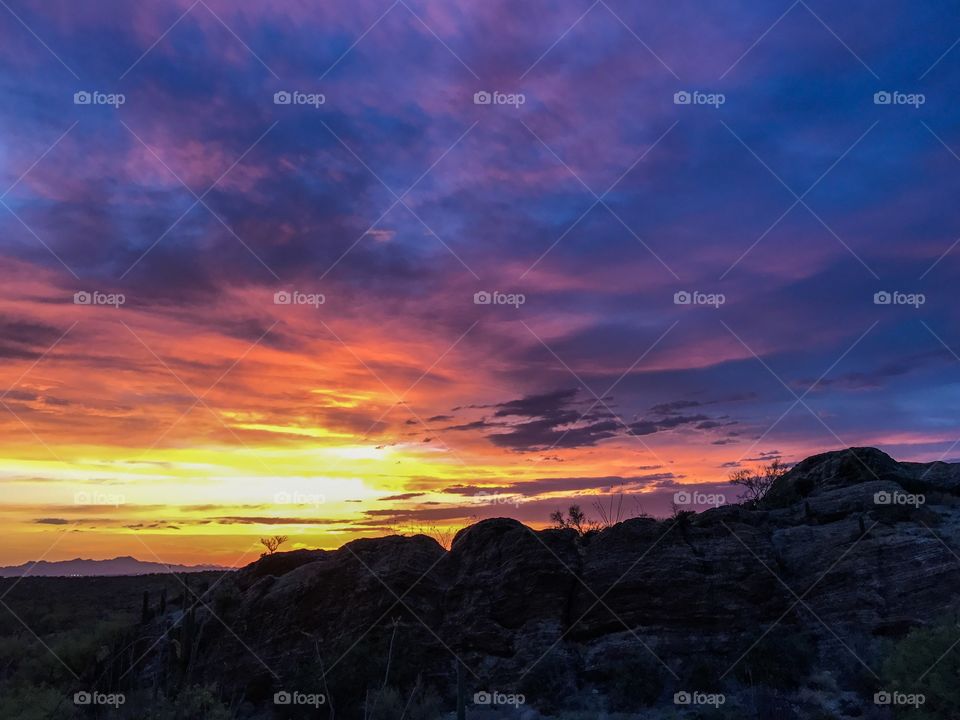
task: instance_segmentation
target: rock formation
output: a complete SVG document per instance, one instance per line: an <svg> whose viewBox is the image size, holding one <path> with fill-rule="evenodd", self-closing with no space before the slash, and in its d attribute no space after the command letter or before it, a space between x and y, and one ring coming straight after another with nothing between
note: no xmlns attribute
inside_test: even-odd
<svg viewBox="0 0 960 720"><path fill-rule="evenodd" d="M464 664L469 707L474 692L523 693L527 715L562 713L565 706L629 711L670 701L674 692L690 689L740 691L759 685L781 688L800 686L818 669L840 684L827 716L870 717L872 690L880 686L883 642L938 620L955 608L960 586L960 465L899 463L875 448L854 448L807 458L778 480L757 507L734 505L664 519L636 518L580 537L574 530L533 530L512 519L487 519L457 533L449 552L426 536L356 540L335 551L298 551L267 556L225 580L207 611L193 674L254 708L270 704L273 693L291 687L328 693L340 718L362 717L353 710L388 685L406 693L432 687L446 712L455 709L456 658Z"/></svg>

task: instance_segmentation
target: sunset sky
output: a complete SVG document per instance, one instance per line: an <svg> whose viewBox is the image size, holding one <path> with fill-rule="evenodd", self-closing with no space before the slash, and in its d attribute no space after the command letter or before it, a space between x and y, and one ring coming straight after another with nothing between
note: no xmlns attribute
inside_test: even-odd
<svg viewBox="0 0 960 720"><path fill-rule="evenodd" d="M0 563L123 555L185 563L245 563L255 558L260 535L286 533L289 547L335 547L355 537L462 527L480 518L507 515L542 526L554 508L626 494L625 511L665 515L680 485L721 489L730 470L852 445L873 445L904 461L960 458L960 336L958 298L960 196L960 21L947 3L865 2L554 2L228 0L2 0L0 8L0 511L5 534ZM676 303L678 291L721 297L722 305ZM499 293L514 304L475 303L477 292ZM890 305L874 303L883 291L898 294ZM483 104L482 91L513 102Z"/></svg>

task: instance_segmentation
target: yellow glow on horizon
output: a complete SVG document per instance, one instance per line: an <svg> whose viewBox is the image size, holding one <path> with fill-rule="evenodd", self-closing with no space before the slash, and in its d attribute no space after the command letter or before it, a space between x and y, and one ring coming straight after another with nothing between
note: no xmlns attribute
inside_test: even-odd
<svg viewBox="0 0 960 720"><path fill-rule="evenodd" d="M346 438L353 437L349 434L336 432L320 427L308 427L284 425L276 425L261 423L246 423L233 425L240 429L253 430L281 434L293 435L316 438Z"/></svg>
<svg viewBox="0 0 960 720"><path fill-rule="evenodd" d="M309 393L319 395L325 398L325 407L342 408L354 408L360 406L361 403L371 400L373 396L368 393L351 392L322 388L312 388Z"/></svg>
<svg viewBox="0 0 960 720"><path fill-rule="evenodd" d="M358 460L368 460L389 459L394 453L391 447L385 446L351 446L345 447L329 448L329 454L335 457Z"/></svg>

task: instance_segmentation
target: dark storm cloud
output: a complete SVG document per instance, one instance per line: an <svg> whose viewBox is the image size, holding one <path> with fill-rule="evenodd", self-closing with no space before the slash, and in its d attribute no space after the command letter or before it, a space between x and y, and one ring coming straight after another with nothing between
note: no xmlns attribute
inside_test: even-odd
<svg viewBox="0 0 960 720"><path fill-rule="evenodd" d="M702 406L704 404L700 401L682 400L655 405L650 408L650 412L663 415L673 414L680 411Z"/></svg>
<svg viewBox="0 0 960 720"><path fill-rule="evenodd" d="M698 424L708 420L707 416L703 415L693 415L687 416L676 415L654 420L642 420L635 422L629 424L630 433L634 435L648 435L667 430L671 430L685 425Z"/></svg>
<svg viewBox="0 0 960 720"><path fill-rule="evenodd" d="M659 473L639 476L570 477L564 478L540 478L535 480L510 483L497 486L453 485L444 489L444 493L473 497L495 494L514 495L533 497L548 493L573 492L595 489L614 489L626 487L633 489L643 488L661 481L675 479L675 475L671 473Z"/></svg>
<svg viewBox="0 0 960 720"><path fill-rule="evenodd" d="M388 496L378 499L381 501L402 501L424 496L426 494L422 492L409 492L407 493L402 493Z"/></svg>
<svg viewBox="0 0 960 720"><path fill-rule="evenodd" d="M63 333L67 328L60 329L46 324L34 322L30 320L0 316L0 358L15 359L33 359L39 356L49 349Z"/></svg>
<svg viewBox="0 0 960 720"><path fill-rule="evenodd" d="M470 422L446 427L445 430L460 431L481 430L499 426L499 424L494 423L490 423L485 420L479 420Z"/></svg>
<svg viewBox="0 0 960 720"><path fill-rule="evenodd" d="M579 392L575 389L563 389L547 393L528 396L496 405L495 416L500 417L514 416L527 417L541 417L561 412L572 403Z"/></svg>
<svg viewBox="0 0 960 720"><path fill-rule="evenodd" d="M211 520L220 524L259 525L338 525L345 523L343 519L322 518L312 517L284 517L262 516L222 516L213 518Z"/></svg>
<svg viewBox="0 0 960 720"><path fill-rule="evenodd" d="M610 414L604 411L593 411L578 398L580 392L575 388L530 395L494 405L493 417L506 421L498 424L507 431L490 433L486 437L495 445L517 451L526 452L554 447L559 448L570 448L592 446L602 440L616 436L621 428L620 423L610 419ZM513 422L512 418L520 418L521 422ZM487 427L495 425L487 422Z"/></svg>
<svg viewBox="0 0 960 720"><path fill-rule="evenodd" d="M9 401L30 402L37 400L40 396L33 392L10 389L4 395L4 399Z"/></svg>
<svg viewBox="0 0 960 720"><path fill-rule="evenodd" d="M763 451L752 457L743 458L744 461L753 462L769 462L781 458L783 454L778 450L773 450L769 451Z"/></svg>
<svg viewBox="0 0 960 720"><path fill-rule="evenodd" d="M484 406L473 406L473 409L490 409L494 411L490 417L461 424L448 426L445 430L466 431L470 430L485 431L487 439L496 446L520 452L529 452L554 448L592 447L602 441L624 435L649 435L688 426L695 426L704 431L718 426L722 423L711 424L707 415L683 415L675 414L680 408L689 407L688 403L675 403L668 406L656 406L661 416L626 423L608 409L614 398L604 398L603 403L584 396L578 388L566 388L554 391L528 395L517 399Z"/></svg>
<svg viewBox="0 0 960 720"><path fill-rule="evenodd" d="M511 426L511 431L504 433L496 433L486 436L494 445L519 451L527 452L549 448L571 448L593 446L599 441L616 436L620 429L619 423L610 421L595 423L580 427L561 429L557 425L577 421L578 415L572 414L566 417L556 416L542 420L526 422Z"/></svg>

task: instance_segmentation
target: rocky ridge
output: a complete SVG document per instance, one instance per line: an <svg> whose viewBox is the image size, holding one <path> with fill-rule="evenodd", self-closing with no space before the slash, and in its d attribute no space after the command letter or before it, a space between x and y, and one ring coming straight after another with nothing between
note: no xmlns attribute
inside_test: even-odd
<svg viewBox="0 0 960 720"><path fill-rule="evenodd" d="M853 448L807 458L778 480L758 506L731 505L665 519L635 518L584 536L568 529L533 530L509 518L484 520L457 533L449 552L425 535L356 540L335 551L303 550L264 557L225 580L207 609L199 607L201 632L191 674L252 707L264 706L279 688L319 684L342 708L337 717L351 717L349 708L381 685L434 690L444 707L452 708L458 658L467 692L523 692L528 713L559 713L566 706L627 710L662 703L684 688L727 689L794 682L777 674L825 669L851 690L838 695L828 711L836 717L867 717L870 691L879 681L882 642L934 622L957 606L960 582L960 464L900 463L873 448ZM472 718L491 710L474 708Z"/></svg>

